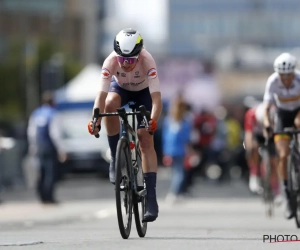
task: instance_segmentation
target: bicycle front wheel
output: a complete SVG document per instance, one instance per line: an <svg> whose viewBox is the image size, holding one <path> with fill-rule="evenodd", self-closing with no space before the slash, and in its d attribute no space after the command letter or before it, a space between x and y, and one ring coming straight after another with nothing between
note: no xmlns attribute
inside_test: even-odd
<svg viewBox="0 0 300 250"><path fill-rule="evenodd" d="M293 215L295 215L296 222L297 224L297 218L296 214L297 210L297 201L298 183L297 175L296 171L296 160L292 154L288 159L288 187L290 194L291 203Z"/></svg>
<svg viewBox="0 0 300 250"><path fill-rule="evenodd" d="M129 156L129 146L128 142L125 138L121 138L118 143L117 147L116 158L116 166L115 187L116 205L118 222L119 228L121 235L124 239L128 239L131 231L132 219L132 191L131 184L132 186L130 169L131 164L131 160Z"/></svg>
<svg viewBox="0 0 300 250"><path fill-rule="evenodd" d="M145 196L141 197L137 197L137 196L135 193L134 205L133 205L135 221L137 232L140 237L144 237L146 235L147 227L147 222L142 222L144 215L146 207L146 198ZM139 144L137 144L137 172L135 173L136 183L138 183L138 179L137 177L139 173L143 174L142 171L142 166L141 153L139 148ZM145 189L145 184L144 187Z"/></svg>
<svg viewBox="0 0 300 250"><path fill-rule="evenodd" d="M297 199L297 208L295 214L295 216L297 228L300 228L300 193L298 190Z"/></svg>
<svg viewBox="0 0 300 250"><path fill-rule="evenodd" d="M295 202L294 200L295 206L295 219L297 228L300 228L300 174L299 163L295 164L294 163L294 167L292 172L291 173L293 177L294 182L293 189L294 187L294 192ZM295 158L295 163L297 162Z"/></svg>

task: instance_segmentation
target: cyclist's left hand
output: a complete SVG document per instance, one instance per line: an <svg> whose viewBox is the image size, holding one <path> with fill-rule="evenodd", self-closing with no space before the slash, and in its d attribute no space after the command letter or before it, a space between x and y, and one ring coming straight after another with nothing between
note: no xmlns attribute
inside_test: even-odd
<svg viewBox="0 0 300 250"><path fill-rule="evenodd" d="M145 129L149 132L153 132L152 133L156 131L157 127L157 123L155 119L151 119L148 124L150 125Z"/></svg>

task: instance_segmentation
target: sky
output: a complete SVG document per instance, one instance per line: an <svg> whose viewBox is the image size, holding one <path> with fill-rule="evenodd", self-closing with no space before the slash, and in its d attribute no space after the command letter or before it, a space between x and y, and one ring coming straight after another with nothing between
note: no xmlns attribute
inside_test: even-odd
<svg viewBox="0 0 300 250"><path fill-rule="evenodd" d="M137 29L143 37L146 48L153 49L159 53L163 53L164 49L162 45L168 40L168 6L169 0L107 0L106 5L106 18L104 26L106 32L107 38L106 44L104 46L104 51L108 51L111 46L111 39L121 30L125 28L130 28Z"/></svg>
<svg viewBox="0 0 300 250"><path fill-rule="evenodd" d="M119 21L129 22L133 24L137 24L140 28L140 33L149 38L154 38L166 39L168 35L167 19L168 17L168 0L114 0L115 6L116 16L121 19Z"/></svg>

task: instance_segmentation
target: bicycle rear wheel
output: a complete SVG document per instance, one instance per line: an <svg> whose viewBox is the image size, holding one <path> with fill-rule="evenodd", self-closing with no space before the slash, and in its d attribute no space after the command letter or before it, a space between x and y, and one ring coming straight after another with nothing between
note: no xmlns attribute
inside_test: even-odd
<svg viewBox="0 0 300 250"><path fill-rule="evenodd" d="M126 240L129 236L131 231L132 219L132 191L131 184L132 186L130 168L131 170L131 163L129 155L129 147L128 142L125 138L121 138L118 143L117 147L116 160L116 167L115 186L116 204L118 223L121 236Z"/></svg>
<svg viewBox="0 0 300 250"><path fill-rule="evenodd" d="M144 216L146 205L146 198L145 196L141 197L139 197L135 194L134 204L133 205L135 221L136 227L138 234L140 237L144 237L146 235L147 227L147 222L142 222ZM136 171L143 171L142 168L141 152L140 152L139 148L139 144L137 144L137 164L138 170ZM135 179L137 184L137 178L138 172L135 173Z"/></svg>

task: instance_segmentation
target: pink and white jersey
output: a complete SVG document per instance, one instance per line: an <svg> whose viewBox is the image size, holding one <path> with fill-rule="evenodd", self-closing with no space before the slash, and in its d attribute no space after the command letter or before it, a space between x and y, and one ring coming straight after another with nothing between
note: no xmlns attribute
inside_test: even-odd
<svg viewBox="0 0 300 250"><path fill-rule="evenodd" d="M114 77L119 86L127 90L132 91L139 91L148 87L150 92L151 93L156 92L160 92L160 85L158 75L157 76L156 64L152 56L146 49L142 49L139 55L138 61L135 67L132 71L128 72L123 71L119 65L117 59L117 54L113 51L106 59L103 64L102 71L102 75L100 83L100 91L108 92L110 86L112 75Z"/></svg>

